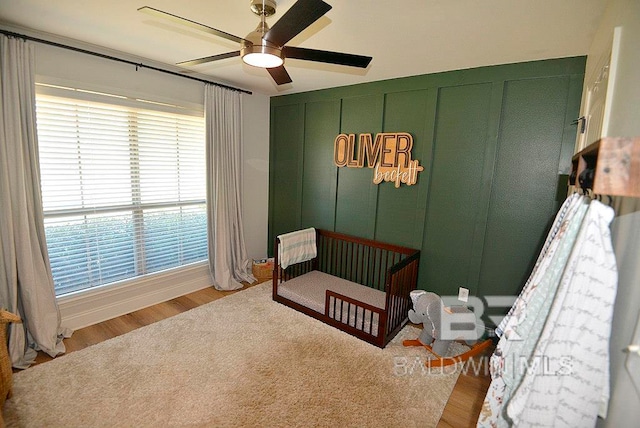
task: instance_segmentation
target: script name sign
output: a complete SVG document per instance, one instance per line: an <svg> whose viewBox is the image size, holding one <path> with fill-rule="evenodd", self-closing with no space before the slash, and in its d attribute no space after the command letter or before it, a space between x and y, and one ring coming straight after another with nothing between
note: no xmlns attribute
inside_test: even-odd
<svg viewBox="0 0 640 428"><path fill-rule="evenodd" d="M339 134L334 140L334 163L339 167L361 168L365 166L374 169L373 183L378 184L383 181L395 183L395 187L399 188L402 182L409 186L416 183L418 173L424 170L417 160L411 159L411 152L413 145L413 138L410 133L398 132L396 133L379 133L373 138L372 134L359 134L357 147L355 134Z"/></svg>

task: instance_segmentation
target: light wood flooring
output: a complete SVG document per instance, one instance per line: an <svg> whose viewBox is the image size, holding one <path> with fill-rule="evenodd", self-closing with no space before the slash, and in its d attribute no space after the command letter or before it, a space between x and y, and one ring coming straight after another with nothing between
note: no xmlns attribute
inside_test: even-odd
<svg viewBox="0 0 640 428"><path fill-rule="evenodd" d="M238 291L226 292L217 291L213 288L208 288L140 310L94 325L75 331L72 337L64 340L65 345L68 353L73 352L134 330L138 328L161 320L229 295ZM474 365L465 373L461 374L449 399L437 428L456 428L475 427L486 392L490 383L490 377L484 366L481 366L482 358L476 358L477 364L477 370L473 370ZM36 364L52 360L49 356L39 351ZM484 360L490 355L491 351L487 351Z"/></svg>

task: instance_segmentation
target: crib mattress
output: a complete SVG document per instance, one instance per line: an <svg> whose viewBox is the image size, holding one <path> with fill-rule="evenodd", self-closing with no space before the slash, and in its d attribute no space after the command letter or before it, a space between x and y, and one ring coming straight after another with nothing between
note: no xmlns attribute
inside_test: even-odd
<svg viewBox="0 0 640 428"><path fill-rule="evenodd" d="M387 295L381 291L350 281L318 271L312 271L282 283L278 287L278 295L322 314L325 314L325 305L326 291L330 290L384 310ZM354 310L349 311L343 306L342 322L349 323L347 324L377 336L378 324L378 314L374 313L370 318L370 311L359 308L357 316ZM329 316L333 318L333 308L330 308ZM364 324L359 323L364 318ZM358 319L358 325L355 324Z"/></svg>

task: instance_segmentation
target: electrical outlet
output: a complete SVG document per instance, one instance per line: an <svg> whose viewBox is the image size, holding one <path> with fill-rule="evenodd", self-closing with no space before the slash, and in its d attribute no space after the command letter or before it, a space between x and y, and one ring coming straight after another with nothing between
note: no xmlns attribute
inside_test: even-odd
<svg viewBox="0 0 640 428"><path fill-rule="evenodd" d="M463 287L459 287L459 289L458 300L466 303L467 302L468 302L469 293L469 289Z"/></svg>

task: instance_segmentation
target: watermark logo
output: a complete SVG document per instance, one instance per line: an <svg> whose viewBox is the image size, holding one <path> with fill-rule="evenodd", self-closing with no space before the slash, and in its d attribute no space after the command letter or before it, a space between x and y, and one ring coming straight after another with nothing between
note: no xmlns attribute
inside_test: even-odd
<svg viewBox="0 0 640 428"><path fill-rule="evenodd" d="M488 308L497 309L511 308L516 300L516 296L485 296L484 299L474 296L470 296L467 303L463 306L461 306L457 296L443 296L440 319L441 323L441 339L446 340L478 340L485 334L493 335L493 328L488 328L483 320L485 313ZM499 326L505 315L488 315L487 318L493 326Z"/></svg>
<svg viewBox="0 0 640 428"><path fill-rule="evenodd" d="M484 356L463 360L454 356L449 358L457 361L453 364L445 366L434 365L436 360L432 360L425 356L395 356L393 359L392 372L395 377L415 377L450 374L456 371L469 376L489 376L491 372L491 356ZM573 360L571 356L551 357L544 355L534 355L530 357L515 356L504 361L504 366L495 370L503 372L507 370L519 376L529 375L544 376L570 376L573 372Z"/></svg>
<svg viewBox="0 0 640 428"><path fill-rule="evenodd" d="M512 307L517 300L517 296L486 296L482 299L473 295L463 306L456 296L440 296L420 290L414 290L411 295L413 307L409 314L410 321L423 323L424 327L418 342L436 348L452 350L448 345L456 341L464 342L471 348L478 345L481 338L494 335L495 327L487 328L484 318L495 326L499 326L505 315L489 315L485 317L485 313L488 308L498 308L503 309ZM507 371L511 374L519 375L532 374L539 376L564 376L572 374L573 361L571 356L523 355L512 355L507 359L502 358L493 363L499 367L492 367L492 359L488 356L477 356L470 358L472 354L463 351L458 355L441 355L447 360L444 366L440 360L430 360L426 351L423 356L405 355L393 357L393 374L398 377L446 374L459 370L467 375L478 376ZM509 341L519 341L524 339L513 335Z"/></svg>
<svg viewBox="0 0 640 428"><path fill-rule="evenodd" d="M487 357L466 360L466 361L459 360L457 364L442 366L436 366L434 361L426 357L412 356L397 356L393 358L393 375L397 377L410 377L421 376L444 375L450 374L459 370L463 373L474 376L485 376L489 375L489 358Z"/></svg>
<svg viewBox="0 0 640 428"><path fill-rule="evenodd" d="M519 375L532 374L539 376L564 376L571 375L573 370L573 360L571 356L551 357L544 355L534 355L530 357L518 356L513 356L510 361L513 366L513 370ZM505 365L509 363L509 360L506 360Z"/></svg>

